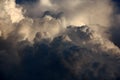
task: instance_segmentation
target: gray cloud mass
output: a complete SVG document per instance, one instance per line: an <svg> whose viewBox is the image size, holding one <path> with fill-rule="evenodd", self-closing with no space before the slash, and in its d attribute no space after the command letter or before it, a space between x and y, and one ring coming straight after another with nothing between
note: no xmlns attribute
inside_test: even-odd
<svg viewBox="0 0 120 80"><path fill-rule="evenodd" d="M115 3L111 0L95 0L89 1L91 0L34 0L36 1L30 0L0 0L0 58L0 80L120 80L120 60L119 37L119 13L117 13L118 9Z"/></svg>

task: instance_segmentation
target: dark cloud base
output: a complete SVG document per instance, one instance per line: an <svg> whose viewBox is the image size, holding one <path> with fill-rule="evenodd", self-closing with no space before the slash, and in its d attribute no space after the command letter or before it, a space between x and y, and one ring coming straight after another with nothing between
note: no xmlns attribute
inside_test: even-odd
<svg viewBox="0 0 120 80"><path fill-rule="evenodd" d="M120 80L120 69L119 58L117 58L117 56L111 54L107 54L107 53L103 51L95 52L90 49L84 48L86 47L81 47L74 44L72 42L64 41L64 37L62 36L58 36L60 37L56 37L50 44L49 41L41 40L41 42L36 42L33 44L32 44L27 40L19 42L15 44L10 40L9 39L5 40L2 38L0 38L0 43L4 45L2 45L0 47L0 80Z"/></svg>

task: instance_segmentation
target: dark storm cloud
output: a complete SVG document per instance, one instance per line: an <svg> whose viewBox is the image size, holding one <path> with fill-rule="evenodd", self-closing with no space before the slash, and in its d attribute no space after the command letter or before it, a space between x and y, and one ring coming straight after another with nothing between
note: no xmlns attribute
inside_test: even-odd
<svg viewBox="0 0 120 80"><path fill-rule="evenodd" d="M99 44L93 44L88 42L92 39L88 36L95 34L91 32L89 34L85 32L84 33L84 28L88 28L85 26L84 27L78 28L73 27L69 27L68 30L73 32L69 33L68 37L72 40L72 42L67 39L67 34L62 35L55 38L54 38L52 42L48 42L50 41L46 39L38 38L41 39L33 44L27 40L25 40L15 43L17 44L11 43L13 42L8 39L4 40L5 39L1 39L0 42L4 44L5 45L1 47L0 54L1 58L0 59L1 63L0 64L1 69L0 71L2 75L1 77L4 78L1 80L14 80L12 79L19 80L65 80L85 80L83 79L89 80L98 79L96 80L101 80L105 79L108 80L112 79L115 80L119 79L120 73L119 68L120 66L118 53L115 52L113 51L115 50L110 51L108 50L107 52L102 50L100 47L103 45ZM76 40L74 43L74 39L71 37L73 36L69 37L69 36L75 34L81 39L81 41L80 46L76 45ZM80 32L81 33L87 36L80 36ZM85 40L86 44L82 44ZM20 62L16 60L20 58ZM11 50L15 51L16 52L11 52ZM14 56L16 55L20 56L18 57ZM93 47L88 47L88 46L92 46ZM14 45L16 45L15 47L14 49ZM10 52L9 50L10 48Z"/></svg>
<svg viewBox="0 0 120 80"><path fill-rule="evenodd" d="M75 1L64 0L58 1L60 0L52 0L49 3L49 0L40 0L39 6L36 1L30 0L23 1L15 0L19 5L16 6L14 0L0 0L0 8L1 12L0 19L0 79L3 80L120 80L120 51L118 47L113 44L106 36L104 32L105 27L101 27L101 25L105 25L109 23L109 18L111 14L111 10L112 6L109 4L109 0L103 1L97 0L93 0L93 2L86 0L81 2L83 2L80 7L77 2L80 2L80 0L76 0L74 4L71 4ZM78 25L79 18L83 17L83 22L87 20L89 15L94 19L91 21L96 24L93 25L84 25L76 26L72 26L74 25ZM73 23L73 25L66 23L68 19ZM80 13L81 11L82 15L78 16L74 15ZM55 3L55 8L53 6L51 2ZM25 9L26 13L22 12L22 9ZM57 7L58 11L53 11ZM30 6L33 2L35 5ZM114 24L118 26L117 22ZM103 22L102 20L108 20L106 21ZM92 12L88 13L88 10ZM109 29L108 25L106 29ZM100 28L95 29L99 26ZM68 5L66 8L66 3ZM95 13L96 9L98 11ZM71 13L67 15L66 13ZM97 25L96 23L101 23ZM72 8L73 14L71 11ZM32 12L36 14L32 14Z"/></svg>
<svg viewBox="0 0 120 80"><path fill-rule="evenodd" d="M19 66L19 60L20 62L19 57L19 56L16 50L16 46L15 46L14 42L10 41L9 39L5 39L1 37L0 38L0 79L3 80L10 80L11 77L18 75L17 73L19 72L18 68L19 68L18 64Z"/></svg>

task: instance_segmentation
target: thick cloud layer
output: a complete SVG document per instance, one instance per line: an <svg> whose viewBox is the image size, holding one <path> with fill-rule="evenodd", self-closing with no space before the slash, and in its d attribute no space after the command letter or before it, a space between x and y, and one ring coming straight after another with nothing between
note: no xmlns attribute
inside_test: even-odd
<svg viewBox="0 0 120 80"><path fill-rule="evenodd" d="M112 3L111 4L110 0L101 1L97 0L91 0L93 1L86 0L82 1L84 0L60 0L62 1L56 0L38 0L38 2L33 4L32 6L30 5L23 5L26 10L27 8L27 12L25 14L26 16L33 17L40 17L41 14L45 11L51 11L56 13L57 12L63 12L64 14L64 16L67 20L67 24L70 25L70 24L72 25L76 25L78 26L84 24L99 24L103 26L109 26L110 22L110 18L109 20L111 13L112 15L112 5L111 7ZM29 9L30 8L32 9Z"/></svg>
<svg viewBox="0 0 120 80"><path fill-rule="evenodd" d="M111 33L117 30L112 31L114 25L118 26L119 22L114 21L117 17L115 18L116 14L114 9L115 7L113 2L109 0L103 0L105 1L97 0L91 0L93 1L85 0L60 0L62 1L56 0L34 0L36 1L30 0L25 1L23 0L0 0L0 13L1 11L0 20L0 79L3 80L120 80L120 50L109 38L115 37Z"/></svg>

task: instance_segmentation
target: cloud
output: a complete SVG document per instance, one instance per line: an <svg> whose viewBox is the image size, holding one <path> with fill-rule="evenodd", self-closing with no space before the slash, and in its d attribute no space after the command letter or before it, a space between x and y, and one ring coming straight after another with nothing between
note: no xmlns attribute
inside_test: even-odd
<svg viewBox="0 0 120 80"><path fill-rule="evenodd" d="M70 0L71 1L67 0L60 0L62 1L56 0L40 0L40 3L36 3L33 5L32 6L28 5L24 5L24 8L27 10L26 15L32 17L40 17L43 12L44 14L44 11L61 12L65 13L64 14L64 16L67 20L67 25L74 25L78 26L84 24L99 24L103 26L109 26L110 24L110 17L112 14L112 10L113 10L111 1L109 0L102 1L96 0L88 1L90 0L74 0L76 1ZM31 8L32 10L28 9ZM43 5L46 4L48 5Z"/></svg>
<svg viewBox="0 0 120 80"><path fill-rule="evenodd" d="M24 18L22 14L22 8L20 8L19 5L17 9L16 6L18 5L15 4L15 0L6 0L4 4L5 6L4 5L5 10L10 17L10 18L12 21L12 23L18 22Z"/></svg>
<svg viewBox="0 0 120 80"><path fill-rule="evenodd" d="M107 31L109 29L112 24L112 16L114 13L114 8L113 3L109 0L102 1L96 0L88 1L90 0L74 0L76 1L70 0L71 1L67 0L60 0L62 1L56 0L46 0L48 1L43 0L39 0L37 4L35 0L35 3L34 1L32 5L26 4L21 5L25 11L24 16L31 18L41 18L39 17L43 16L44 12L48 12L47 11L52 13L52 16L59 13L63 13L63 15L64 21L63 21L65 25L64 26L74 25L78 26L81 25L89 25L92 29L97 30L97 32L101 33L102 35L106 35L105 37L109 37L105 34L103 34L102 30L103 31ZM50 5L43 5L43 3L48 4Z"/></svg>
<svg viewBox="0 0 120 80"><path fill-rule="evenodd" d="M47 80L51 79L52 80L91 80L98 79L103 80L103 79L107 80L114 79L112 80L120 79L120 50L113 42L108 39L109 35L112 36L109 32L111 27L113 24L112 18L120 20L118 16L115 18L114 7L113 3L109 0L102 1L98 0L94 0L90 1L86 0L60 0L62 1L56 0L35 0L35 2L31 0L25 2L22 0L19 5L15 3L15 0L0 0L0 9L1 13L0 18L0 77L4 80ZM115 26L119 24L119 22L115 22Z"/></svg>

